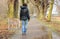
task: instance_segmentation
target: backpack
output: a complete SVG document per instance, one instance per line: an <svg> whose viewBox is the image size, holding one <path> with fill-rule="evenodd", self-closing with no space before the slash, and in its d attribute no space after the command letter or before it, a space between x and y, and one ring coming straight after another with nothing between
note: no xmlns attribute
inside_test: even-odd
<svg viewBox="0 0 60 39"><path fill-rule="evenodd" d="M24 21L28 19L26 13L27 13L27 9L23 9L22 12L23 13L22 20L24 20Z"/></svg>

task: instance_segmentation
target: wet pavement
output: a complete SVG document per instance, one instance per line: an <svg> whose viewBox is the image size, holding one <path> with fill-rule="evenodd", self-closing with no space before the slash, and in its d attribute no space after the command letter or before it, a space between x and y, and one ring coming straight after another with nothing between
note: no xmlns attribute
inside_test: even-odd
<svg viewBox="0 0 60 39"><path fill-rule="evenodd" d="M18 28L15 30L15 34L11 35L10 37L6 37L4 36L4 38L3 39L49 39L49 35L48 35L48 32L50 32L51 31L52 34L52 39L60 39L60 36L56 33L49 29L36 19L38 19L33 18L29 21L29 23L28 23L28 28L27 28L27 31L25 35L22 35L21 28ZM0 39L2 39L2 38L0 38ZM1 36L0 36L1 37Z"/></svg>
<svg viewBox="0 0 60 39"><path fill-rule="evenodd" d="M29 21L28 27L26 35L22 35L21 28L17 30L15 35L14 35L9 39L18 39L16 38L21 39L44 39L42 38L46 37L46 39L48 39L46 35L47 35L47 31L42 30L42 26L44 26L40 24L40 22L33 18L33 19Z"/></svg>

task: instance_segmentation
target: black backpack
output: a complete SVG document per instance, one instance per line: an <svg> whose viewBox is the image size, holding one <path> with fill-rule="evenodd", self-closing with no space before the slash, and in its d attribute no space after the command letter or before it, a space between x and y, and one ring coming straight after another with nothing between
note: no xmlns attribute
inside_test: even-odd
<svg viewBox="0 0 60 39"><path fill-rule="evenodd" d="M24 20L24 21L28 19L26 13L27 13L27 9L22 9L22 15L23 13L22 20Z"/></svg>

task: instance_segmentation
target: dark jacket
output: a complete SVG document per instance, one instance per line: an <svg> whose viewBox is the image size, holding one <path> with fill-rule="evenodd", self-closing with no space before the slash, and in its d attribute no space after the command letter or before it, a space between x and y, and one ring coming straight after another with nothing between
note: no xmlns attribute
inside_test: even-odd
<svg viewBox="0 0 60 39"><path fill-rule="evenodd" d="M22 20L22 16L26 15L28 20L30 20L29 11L27 7L28 6L21 6L20 15L20 20ZM25 14L23 13L23 9L27 9L27 12Z"/></svg>

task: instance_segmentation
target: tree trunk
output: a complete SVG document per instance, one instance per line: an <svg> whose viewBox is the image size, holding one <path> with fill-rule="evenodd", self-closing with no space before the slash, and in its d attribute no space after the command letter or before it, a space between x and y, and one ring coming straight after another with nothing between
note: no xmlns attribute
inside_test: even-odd
<svg viewBox="0 0 60 39"><path fill-rule="evenodd" d="M13 1L15 0L9 0L8 3L9 1L8 8L8 16L9 18L13 18L14 16L14 5Z"/></svg>
<svg viewBox="0 0 60 39"><path fill-rule="evenodd" d="M47 21L51 21L51 16L53 7L54 1L55 0L51 0L48 13L47 20Z"/></svg>
<svg viewBox="0 0 60 39"><path fill-rule="evenodd" d="M22 5L24 2L24 0L22 0Z"/></svg>
<svg viewBox="0 0 60 39"><path fill-rule="evenodd" d="M24 1L26 4L30 2L27 0Z"/></svg>
<svg viewBox="0 0 60 39"><path fill-rule="evenodd" d="M17 18L18 18L18 0L15 0L14 3L14 17Z"/></svg>
<svg viewBox="0 0 60 39"><path fill-rule="evenodd" d="M40 9L40 13L39 17L41 18L39 18L40 20L44 18L44 10L42 6Z"/></svg>
<svg viewBox="0 0 60 39"><path fill-rule="evenodd" d="M40 16L39 14L40 19L39 17L40 20L44 18L44 1L42 1L39 8L40 8Z"/></svg>

